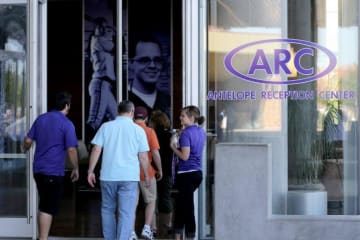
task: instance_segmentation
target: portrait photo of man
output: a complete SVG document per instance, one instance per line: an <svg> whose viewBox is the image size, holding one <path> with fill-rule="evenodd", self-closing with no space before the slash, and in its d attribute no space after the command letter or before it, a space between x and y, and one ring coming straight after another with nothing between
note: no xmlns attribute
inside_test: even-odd
<svg viewBox="0 0 360 240"><path fill-rule="evenodd" d="M169 115L170 111L171 100L169 92L165 92L159 88L163 69L166 63L162 51L162 45L154 36L146 34L136 37L133 41L129 42L129 68L132 75L132 79L128 86L128 98L137 106L145 106L149 112L156 109L163 111Z"/></svg>

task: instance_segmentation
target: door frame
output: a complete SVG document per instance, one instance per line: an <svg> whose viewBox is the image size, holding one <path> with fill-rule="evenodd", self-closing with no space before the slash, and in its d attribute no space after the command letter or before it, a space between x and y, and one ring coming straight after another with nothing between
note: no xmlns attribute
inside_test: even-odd
<svg viewBox="0 0 360 240"><path fill-rule="evenodd" d="M43 77L46 70L46 66L40 69L41 73L38 72L39 60L39 53L43 53L46 52L46 45L39 44L40 34L44 40L46 31L42 29L39 36L39 28L41 25L39 19L44 19L43 15L38 15L46 13L44 9L46 6L45 1L30 0L0 0L0 4L17 5L21 4L26 6L27 15L26 18L27 56L26 61L27 65L26 78L26 89L25 98L27 103L26 110L26 131L28 130L30 125L38 115L46 109L46 103L43 96L46 96L46 85L43 84L45 80ZM28 153L24 154L26 161L26 177L27 185L26 189L27 193L27 215L24 217L8 217L0 218L0 225L2 226L0 230L0 237L23 237L35 239L37 234L37 222L36 218L37 208L37 199L36 188L32 173L33 149L31 149ZM46 63L46 59L43 59L42 63Z"/></svg>
<svg viewBox="0 0 360 240"><path fill-rule="evenodd" d="M207 109L206 94L207 67L206 46L207 35L206 10L207 8L205 0L196 1L190 0L182 0L183 32L183 71L184 75L183 80L183 106L192 105L198 106L201 112L205 114ZM205 195L206 189L203 188L204 184L202 184L199 189L195 191L194 198L195 216L197 224L197 228L195 239L203 239L203 233L206 232L205 213L203 206L206 200ZM205 146L202 163L204 169L203 174L203 179L206 179L206 173L205 168L207 167L206 160L207 156L206 154L208 146Z"/></svg>
<svg viewBox="0 0 360 240"><path fill-rule="evenodd" d="M28 112L29 117L26 128L28 130L31 124L39 114L46 112L47 108L47 30L47 0L0 0L0 4L9 3L13 4L18 3L23 3L27 4L28 10L27 24L28 64L28 75L27 98L29 103ZM200 41L204 41L199 30L205 24L199 17L204 17L205 5L204 7L205 0L200 2L189 0L182 0L183 4L183 71L184 75L183 86L183 104L186 105L194 104L199 106L204 113L206 107L204 104L204 89L202 85L206 80L205 76L206 66L201 65L200 60L203 60ZM33 147L29 152L27 157L29 166L28 171L29 216L23 223L17 222L7 228L0 219L0 224L10 232L7 234L0 232L0 237L30 237L35 240L37 236L37 200L36 187L33 179L32 164L34 153ZM117 35L118 48L117 57L119 61L118 76L120 76L122 63L122 41L121 34ZM117 32L121 33L122 19L121 14L122 10L123 0L118 0L117 3L118 8L117 21L119 28ZM195 195L195 209L197 221L200 224L199 213L199 201L198 192ZM122 81L118 80L118 99L122 99ZM3 222L9 222L12 224L11 218ZM26 228L19 225L26 223ZM20 232L19 233L19 229L24 229ZM40 70L37 66L41 66ZM191 51L195 49L198 51Z"/></svg>

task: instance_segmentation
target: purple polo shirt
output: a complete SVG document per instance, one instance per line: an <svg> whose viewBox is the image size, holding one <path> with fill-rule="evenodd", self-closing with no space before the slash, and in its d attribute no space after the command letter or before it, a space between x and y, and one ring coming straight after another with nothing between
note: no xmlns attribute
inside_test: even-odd
<svg viewBox="0 0 360 240"><path fill-rule="evenodd" d="M73 123L60 111L53 111L42 114L38 117L33 124L27 136L36 142L36 146L33 167L33 173L40 173L48 175L60 176L64 176L66 154L69 147L77 147L77 139Z"/></svg>
<svg viewBox="0 0 360 240"><path fill-rule="evenodd" d="M202 170L202 166L201 161L204 148L205 144L206 134L204 130L200 127L196 125L192 125L185 128L181 133L179 141L181 147L190 147L190 152L189 159L186 161L180 159L178 165L178 172L182 172L198 170Z"/></svg>

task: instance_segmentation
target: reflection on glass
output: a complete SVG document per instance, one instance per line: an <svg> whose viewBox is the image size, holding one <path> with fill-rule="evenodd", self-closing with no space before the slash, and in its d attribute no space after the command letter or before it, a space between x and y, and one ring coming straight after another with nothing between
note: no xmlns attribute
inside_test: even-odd
<svg viewBox="0 0 360 240"><path fill-rule="evenodd" d="M15 217L26 216L27 212L27 205L26 156L22 154L20 145L25 133L25 114L26 104L25 99L26 77L26 7L21 5L1 5L0 8L2 24L0 30L0 111L0 134L0 217Z"/></svg>
<svg viewBox="0 0 360 240"><path fill-rule="evenodd" d="M353 2L349 2L340 9L337 1L319 0L300 11L294 1L288 1L289 10L289 37L313 41L327 48L337 56L337 66L333 71L306 87L317 94L312 102L300 102L289 104L288 122L289 126L289 173L288 214L307 215L359 215L358 203L358 173L357 152L356 148L358 140L356 136L357 128L357 89L358 57L357 46L358 42L357 15L345 14L358 6ZM319 51L315 58L307 63L314 67L318 73L323 71L328 64L328 58ZM299 207L302 201L308 201L311 194L312 198L311 205L321 207L308 209ZM309 20L302 21L301 27L295 19ZM355 40L350 43L345 40L350 38Z"/></svg>
<svg viewBox="0 0 360 240"><path fill-rule="evenodd" d="M276 138L281 134L283 122L283 104L281 100L269 97L260 97L264 94L283 90L283 86L267 84L258 84L240 79L229 73L224 66L224 58L231 50L248 43L266 39L277 39L282 37L282 31L281 0L275 0L268 1L262 0L251 0L233 1L229 0L217 1L207 1L209 7L208 16L208 40L207 45L208 49L207 60L208 77L207 82L207 108L208 114L207 118L208 140L207 163L208 169L206 183L206 199L203 203L207 216L206 221L207 227L201 237L213 236L214 230L213 220L214 216L213 208L214 188L214 162L219 160L214 158L215 144L223 142L254 142L275 143L273 159L279 159L283 156L274 155L284 153L281 142ZM244 73L249 68L253 56L258 49L253 47L245 49L232 58L232 65L240 72ZM282 45L278 44L264 45L260 47L269 61L269 65L273 65L272 57L274 48L278 48ZM267 76L261 71L256 71L252 77L260 79L271 79L275 81L278 76L272 75Z"/></svg>
<svg viewBox="0 0 360 240"><path fill-rule="evenodd" d="M358 2L325 0L305 1L299 5L297 0L278 1L274 0L236 1L209 1L208 54L208 123L208 129L216 138L216 142L271 143L273 164L272 175L272 194L273 214L320 215L358 215L360 210L358 206L359 198L358 147L358 61L359 57L358 22ZM229 73L224 66L224 57L233 49L255 41L280 38L298 39L312 42L324 47L336 56L337 63L335 69L311 82L298 84L259 84L247 81ZM308 69L315 69L309 76L297 70L293 60L297 53L307 48L297 44L283 45L262 45L257 48L248 48L236 53L231 59L233 67L241 73L247 73L257 51L262 50L271 69L275 66L274 53L276 49L289 50L291 60L288 66L290 74L277 75L264 71L255 71L255 78L276 81L283 79L290 81L316 75L324 71L329 64L329 57L321 51L315 50L314 56L302 57L299 64ZM306 198L318 193L320 203L310 202L311 206L322 206L322 209L300 209ZM305 93L304 98L278 97L285 91L296 94ZM234 91L238 99L231 99L214 98L215 94L229 94L233 96ZM257 95L252 100L242 99L245 93ZM286 170L289 176L283 177ZM281 9L287 7L286 12Z"/></svg>
<svg viewBox="0 0 360 240"><path fill-rule="evenodd" d="M209 63L208 74L208 97L209 111L215 114L215 118L212 117L209 123L209 128L216 132L219 142L227 142L240 141L249 133L265 131L269 132L276 131L280 131L282 119L281 116L281 101L273 97L266 95L272 91L279 91L283 88L278 85L255 84L251 82L240 79L229 73L224 67L224 58L231 50L248 43L266 39L274 39L281 38L281 32L280 5L279 1L274 1L271 12L267 11L265 5L264 1L223 1L213 4L209 1L210 8L208 39L208 59ZM232 59L232 64L236 70L242 73L246 72L252 62L252 57L259 48L251 47L253 48L247 48L236 54ZM273 65L272 59L273 49L278 48L281 44L261 45L260 47L269 61L269 65ZM273 75L266 75L264 71L256 71L251 77L261 79L272 79L276 81L277 76ZM258 6L249 12L247 6ZM229 97L212 97L216 94ZM255 16L262 16L261 18Z"/></svg>

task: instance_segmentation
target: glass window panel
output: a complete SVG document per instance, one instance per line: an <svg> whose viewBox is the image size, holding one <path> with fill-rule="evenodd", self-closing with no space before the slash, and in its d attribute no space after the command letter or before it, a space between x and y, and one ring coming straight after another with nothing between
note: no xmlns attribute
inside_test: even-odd
<svg viewBox="0 0 360 240"><path fill-rule="evenodd" d="M358 173L357 152L356 148L358 140L356 136L357 122L358 88L357 84L358 72L358 27L354 18L356 14L352 9L357 9L357 1L340 1L318 0L301 6L294 1L288 1L288 31L289 37L302 39L314 42L325 47L335 54L337 59L337 64L334 70L307 86L309 90L316 91L316 97L313 101L289 103L289 113L288 117L289 131L288 140L289 162L289 170L288 214L313 215L351 215L358 214ZM328 56L318 53L315 58L309 64L315 68L317 73L322 72L328 65ZM311 208L302 207L301 204L311 200Z"/></svg>
<svg viewBox="0 0 360 240"><path fill-rule="evenodd" d="M272 147L272 214L307 215L357 215L359 211L358 202L358 129L358 60L359 56L358 43L358 1L327 0L305 1L290 0L224 1L216 1L208 0L208 8L208 97L208 128L213 132L217 142L242 142L269 143ZM297 43L257 44L256 48L248 47L237 52L231 59L231 65L237 72L244 73L241 77L234 75L224 61L229 52L240 46L262 40L279 38L302 40L316 44L330 51L330 55L317 47L309 47ZM287 64L289 71L281 72L276 70L282 60L276 49L289 54ZM265 80L265 82L244 81L252 74L249 68L257 67L252 78ZM326 71L332 62L331 55L335 55L336 63L334 68L322 75L317 75ZM308 78L314 77L312 82L293 84L290 81ZM298 57L308 49L314 54ZM285 98L284 93L296 94ZM250 97L242 99L246 92ZM309 209L300 207L310 205ZM275 83L285 80L283 84ZM251 99L252 93L257 97Z"/></svg>
<svg viewBox="0 0 360 240"><path fill-rule="evenodd" d="M265 131L279 131L281 127L281 101L270 100L266 101L254 95L262 91L266 91L269 88L277 89L277 86L267 86L239 80L239 78L235 77L224 68L224 58L227 53L236 47L249 42L254 41L272 38L280 38L281 34L280 1L268 1L258 0L256 1L209 1L209 27L208 36L209 40L208 45L209 76L208 83L208 98L209 110L216 114L216 118L209 122L209 126L217 134L219 142L230 141L238 141L243 137L254 132ZM254 48L249 48L232 58L232 63L238 71L243 72L251 63L251 56L257 50ZM215 99L214 94L230 94L230 98L236 97L236 100L220 98L223 100ZM262 72L256 72L254 78L262 78L264 77ZM266 48L266 54L270 54L271 48ZM269 6L275 11L266 11Z"/></svg>
<svg viewBox="0 0 360 240"><path fill-rule="evenodd" d="M208 0L208 10L208 61L207 102L208 106L207 127L214 134L215 142L271 143L273 148L272 155L274 170L272 185L273 210L277 213L285 213L286 202L284 193L287 182L285 178L286 164L285 160L286 156L286 101L275 97L273 93L283 91L287 87L277 84L259 84L239 78L230 73L224 66L224 59L231 50L248 43L269 39L280 39L284 34L284 28L283 3L279 0L218 1ZM239 72L245 72L252 63L253 57L258 49L253 46L236 53L231 60L232 65ZM281 42L269 44L263 44L259 47L263 50L265 59L269 59L269 64L273 66L273 49L282 47ZM252 77L276 82L282 76L267 75L262 71L257 71Z"/></svg>
<svg viewBox="0 0 360 240"><path fill-rule="evenodd" d="M25 112L27 104L25 100L26 92L26 5L0 5L1 19L2 24L0 28L0 95L0 125L1 129L0 140L0 217L15 217L26 216L27 212L27 182L26 178L27 166L27 162L26 155L21 153L21 143L25 134L25 128L26 116Z"/></svg>

